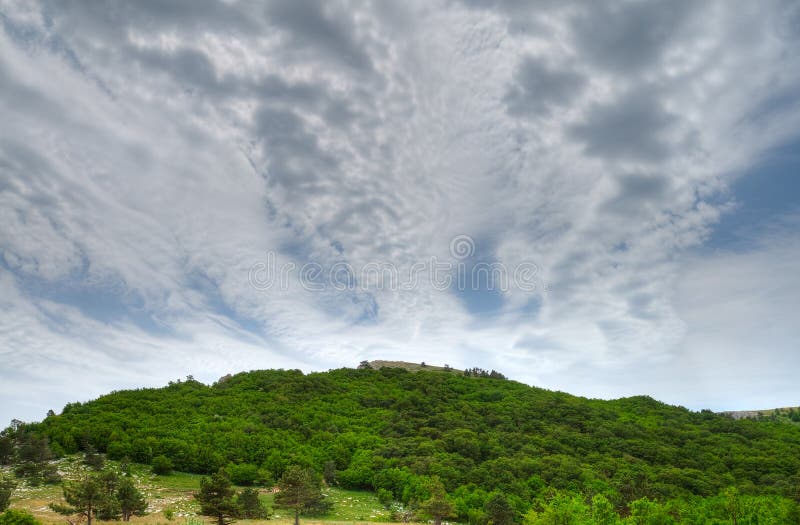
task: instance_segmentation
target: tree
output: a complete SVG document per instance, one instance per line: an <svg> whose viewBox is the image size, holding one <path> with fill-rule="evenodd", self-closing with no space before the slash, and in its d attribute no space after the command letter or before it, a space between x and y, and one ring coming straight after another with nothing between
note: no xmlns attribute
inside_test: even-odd
<svg viewBox="0 0 800 525"><path fill-rule="evenodd" d="M128 476L120 480L116 492L116 498L118 501L120 511L123 521L129 521L132 516L144 516L147 508L147 502L142 494L135 486L133 482Z"/></svg>
<svg viewBox="0 0 800 525"><path fill-rule="evenodd" d="M602 494L597 494L592 499L592 506L591 510L592 518L596 525L614 525L618 520L618 516L614 510L613 506L609 500Z"/></svg>
<svg viewBox="0 0 800 525"><path fill-rule="evenodd" d="M121 511L120 504L117 498L117 492L120 482L120 477L114 472L108 470L97 475L97 483L100 485L101 499L97 507L96 514L99 519L104 520L118 520L121 516Z"/></svg>
<svg viewBox="0 0 800 525"><path fill-rule="evenodd" d="M43 483L56 483L59 479L55 466L49 463L53 456L46 437L40 437L26 430L24 425L20 425L16 432L16 440L18 445L15 472L18 476L24 478L33 485L39 485Z"/></svg>
<svg viewBox="0 0 800 525"><path fill-rule="evenodd" d="M230 481L225 472L221 467L218 472L208 477L202 477L200 484L200 491L194 494L194 498L198 501L201 507L201 514L215 518L217 525L225 525L233 522L235 517L239 514L239 509L234 498L235 492Z"/></svg>
<svg viewBox="0 0 800 525"><path fill-rule="evenodd" d="M298 466L291 466L285 471L278 484L280 490L275 496L274 503L276 507L287 509L294 512L294 525L299 525L299 515L307 511L320 507L324 500L321 488L321 479L312 469L304 469Z"/></svg>
<svg viewBox="0 0 800 525"><path fill-rule="evenodd" d="M497 492L493 492L485 504L485 511L490 525L509 525L515 522L515 511L504 494Z"/></svg>
<svg viewBox="0 0 800 525"><path fill-rule="evenodd" d="M454 506L448 498L443 484L439 478L435 476L430 480L429 489L431 497L420 505L420 509L423 514L433 519L435 525L440 525L442 520L454 516Z"/></svg>
<svg viewBox="0 0 800 525"><path fill-rule="evenodd" d="M592 523L590 515L590 510L583 500L581 496L573 494L561 492L557 492L553 496L541 510L541 513L532 508L524 517L523 522L524 525L582 525L588 523Z"/></svg>
<svg viewBox="0 0 800 525"><path fill-rule="evenodd" d="M236 496L236 502L239 509L239 517L246 519L266 519L269 514L268 510L259 499L258 490L251 488L245 488Z"/></svg>
<svg viewBox="0 0 800 525"><path fill-rule="evenodd" d="M336 484L336 461L330 460L325 462L323 469L323 476L324 480L327 485L331 486Z"/></svg>
<svg viewBox="0 0 800 525"><path fill-rule="evenodd" d="M9 465L13 461L14 453L14 439L10 432L6 430L0 433L0 465Z"/></svg>
<svg viewBox="0 0 800 525"><path fill-rule="evenodd" d="M99 471L103 469L105 461L103 456L97 452L95 448L90 444L85 451L83 460L84 464L96 471Z"/></svg>
<svg viewBox="0 0 800 525"><path fill-rule="evenodd" d="M368 370L372 369L372 367L368 360L364 360L359 363L358 369L364 369Z"/></svg>
<svg viewBox="0 0 800 525"><path fill-rule="evenodd" d="M723 494L725 498L725 507L729 518L730 518L732 525L738 525L738 520L741 513L741 506L739 492L736 487L730 487L724 490Z"/></svg>
<svg viewBox="0 0 800 525"><path fill-rule="evenodd" d="M91 525L98 508L103 504L104 497L101 485L96 477L88 477L76 482L65 482L63 486L63 496L68 505L56 504L50 503L50 508L56 512L63 515L68 516L76 514L87 519L87 525ZM73 520L67 520L72 524Z"/></svg>
<svg viewBox="0 0 800 525"><path fill-rule="evenodd" d="M16 486L16 482L9 478L0 475L0 512L5 511L9 506L11 497Z"/></svg>

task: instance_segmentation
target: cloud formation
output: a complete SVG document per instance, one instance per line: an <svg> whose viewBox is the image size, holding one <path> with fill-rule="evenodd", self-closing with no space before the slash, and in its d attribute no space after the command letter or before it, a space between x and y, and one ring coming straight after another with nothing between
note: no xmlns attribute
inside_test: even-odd
<svg viewBox="0 0 800 525"><path fill-rule="evenodd" d="M754 176L767 153L795 136L800 120L799 8L789 1L764 3L629 1L607 4L547 2L424 2L399 5L376 2L103 2L3 2L0 6L0 282L2 290L0 392L9 402L0 417L36 418L68 401L127 386L158 385L187 373L209 382L231 371L263 367L326 369L378 357L496 368L526 382L603 397L645 392L697 408L753 408L729 378L742 376L748 361L717 375L696 372L729 341L737 341L736 356L767 340L759 322L775 318L769 350L775 357L755 385L775 380L795 347L798 331L759 294L753 308L732 309L725 318L708 313L735 299L727 285L768 261L770 284L793 283L791 269L779 263L793 234L786 226L747 253L714 254L704 246L717 221L736 208L727 188L739 177ZM353 289L309 289L295 270L284 286L261 290L251 284L251 268L273 256L277 268L317 264L321 270L391 264L400 277L431 260L458 264L449 244L459 234L473 238L477 249L465 265L536 263L536 290L442 289L423 272L413 287L381 287L379 278ZM690 395L669 387L688 377L695 382ZM752 294L766 276L761 275L736 297ZM730 280L704 286L711 275ZM726 321L738 327L725 335Z"/></svg>

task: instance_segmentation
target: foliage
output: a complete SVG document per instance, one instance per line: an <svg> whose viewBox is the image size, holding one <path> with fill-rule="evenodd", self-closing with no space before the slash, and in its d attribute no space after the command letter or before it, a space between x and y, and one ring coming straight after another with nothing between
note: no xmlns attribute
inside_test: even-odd
<svg viewBox="0 0 800 525"><path fill-rule="evenodd" d="M321 478L313 470L293 465L286 469L278 484L279 491L275 496L274 501L275 507L291 510L294 514L295 525L299 524L299 516L304 513L317 514L322 514L329 509L321 489Z"/></svg>
<svg viewBox="0 0 800 525"><path fill-rule="evenodd" d="M152 470L154 474L161 475L168 475L172 473L173 469L173 464L171 460L164 455L158 455L152 459Z"/></svg>
<svg viewBox="0 0 800 525"><path fill-rule="evenodd" d="M16 509L8 509L0 515L0 525L41 525L41 523L32 515L28 512Z"/></svg>
<svg viewBox="0 0 800 525"><path fill-rule="evenodd" d="M24 479L34 486L43 484L56 483L60 480L55 467L49 463L54 456L50 448L48 438L28 430L27 425L19 425L15 430L7 429L8 435L13 436L13 445L15 454L14 463L14 471L17 476Z"/></svg>
<svg viewBox="0 0 800 525"><path fill-rule="evenodd" d="M62 487L65 504L57 503L51 503L50 508L56 512L67 516L76 515L86 519L88 525L96 518L103 520L120 520L129 521L132 516L144 516L147 507L147 503L143 495L136 487L130 477L121 477L114 471L102 471L98 473L90 474L77 481L64 482Z"/></svg>
<svg viewBox="0 0 800 525"><path fill-rule="evenodd" d="M0 512L5 511L9 506L11 497L15 488L16 488L17 484L14 480L9 477L4 476L0 472Z"/></svg>
<svg viewBox="0 0 800 525"><path fill-rule="evenodd" d="M209 474L223 467L240 482L256 484L255 475L281 478L291 464L323 473L328 484L344 488L389 491L393 500L406 507L430 498L429 481L437 475L451 498L458 522L488 523L487 502L493 492L503 493L517 520L531 509L538 516L582 511L586 520L601 519L593 499L600 494L618 517L649 512L648 505L669 505L670 516L716 515L728 520L723 489L737 487L742 515L750 508L768 508L781 515L793 510L800 483L800 428L788 415L782 419L740 420L706 411L694 412L639 396L611 401L585 399L532 387L473 370L468 375L425 368L418 373L396 368L336 370L305 375L298 371L269 370L235 374L209 387L191 379L172 383L166 388L115 392L88 403L74 403L39 423L6 429L16 448L34 435L60 452L75 453L92 446L111 457L151 464L157 456L167 457L178 471Z"/></svg>
<svg viewBox="0 0 800 525"><path fill-rule="evenodd" d="M91 525L99 507L103 506L108 498L108 494L103 494L103 486L97 476L88 476L81 480L72 482L64 482L62 489L64 498L66 505L54 503L49 504L51 509L60 514L68 516L76 514L87 520L87 525Z"/></svg>
<svg viewBox="0 0 800 525"><path fill-rule="evenodd" d="M269 517L268 510L259 499L259 495L257 490L252 488L245 488L236 496L236 502L239 512L239 517L246 519L265 519Z"/></svg>
<svg viewBox="0 0 800 525"><path fill-rule="evenodd" d="M516 512L504 494L495 491L488 499L485 505L486 516L490 525L510 525L516 521Z"/></svg>
<svg viewBox="0 0 800 525"><path fill-rule="evenodd" d="M235 498L235 491L224 469L219 469L219 471L209 477L202 478L200 484L200 490L194 496L200 505L201 509L200 514L213 517L218 525L225 525L234 521L234 518L238 516L239 510Z"/></svg>
<svg viewBox="0 0 800 525"><path fill-rule="evenodd" d="M272 480L270 474L254 465L246 463L242 464L235 464L231 463L226 468L226 472L232 483L242 486L263 485L269 484Z"/></svg>
<svg viewBox="0 0 800 525"><path fill-rule="evenodd" d="M96 471L99 471L103 469L105 461L103 455L98 453L95 448L91 445L87 445L83 460L84 464Z"/></svg>
<svg viewBox="0 0 800 525"><path fill-rule="evenodd" d="M430 497L420 504L420 511L422 515L433 520L435 525L439 525L443 519L454 517L454 506L447 496L444 485L438 477L433 477L429 484Z"/></svg>
<svg viewBox="0 0 800 525"><path fill-rule="evenodd" d="M124 477L119 482L116 493L117 500L119 504L120 513L123 521L129 521L132 516L144 516L147 508L147 503L141 492L137 489L132 480L128 477Z"/></svg>
<svg viewBox="0 0 800 525"><path fill-rule="evenodd" d="M379 488L376 493L376 497L383 506L388 509L391 505L394 500L394 497L391 491L383 488Z"/></svg>

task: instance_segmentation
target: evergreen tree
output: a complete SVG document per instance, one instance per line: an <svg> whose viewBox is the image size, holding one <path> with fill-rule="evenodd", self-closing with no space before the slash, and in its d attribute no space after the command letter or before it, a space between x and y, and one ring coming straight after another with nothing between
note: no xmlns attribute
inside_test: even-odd
<svg viewBox="0 0 800 525"><path fill-rule="evenodd" d="M495 491L486 502L485 507L485 511L490 525L510 525L514 523L515 519L515 511L504 494Z"/></svg>
<svg viewBox="0 0 800 525"><path fill-rule="evenodd" d="M45 483L54 483L60 480L54 465L49 463L53 456L46 437L40 437L26 430L25 426L21 426L16 430L17 452L15 471L16 475L25 479L33 485L39 485Z"/></svg>
<svg viewBox="0 0 800 525"><path fill-rule="evenodd" d="M9 506L11 497L16 486L16 482L10 478L4 476L0 473L0 512L5 511Z"/></svg>
<svg viewBox="0 0 800 525"><path fill-rule="evenodd" d="M118 502L121 515L123 521L129 521L132 516L143 516L147 508L147 503L143 495L135 486L132 480L128 477L124 477L119 482L116 493L116 498Z"/></svg>
<svg viewBox="0 0 800 525"><path fill-rule="evenodd" d="M434 476L430 481L429 490L432 496L420 505L420 510L424 515L429 517L434 521L434 525L440 525L442 520L454 516L454 506L448 498L443 484L439 478Z"/></svg>
<svg viewBox="0 0 800 525"><path fill-rule="evenodd" d="M63 495L67 505L57 504L50 504L50 508L56 512L63 515L68 516L76 514L86 518L87 525L91 525L99 507L104 504L104 496L101 484L96 477L90 476L76 482L65 482L63 486Z"/></svg>
<svg viewBox="0 0 800 525"><path fill-rule="evenodd" d="M335 461L326 461L323 467L323 476L325 483L329 486L336 485L336 465Z"/></svg>
<svg viewBox="0 0 800 525"><path fill-rule="evenodd" d="M234 498L235 492L230 481L225 472L221 467L218 472L208 477L202 477L200 484L200 490L194 496L201 506L201 514L215 518L217 525L225 525L233 522L235 517L239 514L239 509Z"/></svg>
<svg viewBox="0 0 800 525"><path fill-rule="evenodd" d="M12 463L14 456L14 441L13 436L8 429L0 433L0 465L8 465Z"/></svg>
<svg viewBox="0 0 800 525"><path fill-rule="evenodd" d="M259 499L258 490L251 488L245 488L240 492L236 498L236 502L239 509L239 517L246 519L266 519L268 516L268 510Z"/></svg>
<svg viewBox="0 0 800 525"><path fill-rule="evenodd" d="M121 478L114 472L106 471L97 475L96 479L101 491L101 500L97 507L96 513L98 518L102 520L118 520L121 516L121 511L120 504L117 498L117 492Z"/></svg>
<svg viewBox="0 0 800 525"><path fill-rule="evenodd" d="M86 450L84 454L84 458L83 460L84 464L96 471L99 471L103 469L105 462L103 455L98 453L92 445L88 445Z"/></svg>
<svg viewBox="0 0 800 525"><path fill-rule="evenodd" d="M310 510L319 510L323 508L324 495L321 490L321 481L318 475L312 470L302 468L298 466L291 466L285 471L278 484L280 490L275 496L274 502L276 507L287 509L294 512L294 525L299 525L299 516L303 513Z"/></svg>

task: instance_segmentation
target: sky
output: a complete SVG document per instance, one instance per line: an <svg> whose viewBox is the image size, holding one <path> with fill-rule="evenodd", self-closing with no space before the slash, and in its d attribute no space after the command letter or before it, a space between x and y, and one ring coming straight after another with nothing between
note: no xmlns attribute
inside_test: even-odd
<svg viewBox="0 0 800 525"><path fill-rule="evenodd" d="M156 386L190 375L209 384L227 373L268 367L323 371L378 358L491 369L528 384L603 399L642 394L696 410L756 409L800 404L800 271L800 5L791 1L636 0L615 2L484 0L399 2L31 1L0 1L0 427L14 419L40 420L46 412L117 389Z"/></svg>

